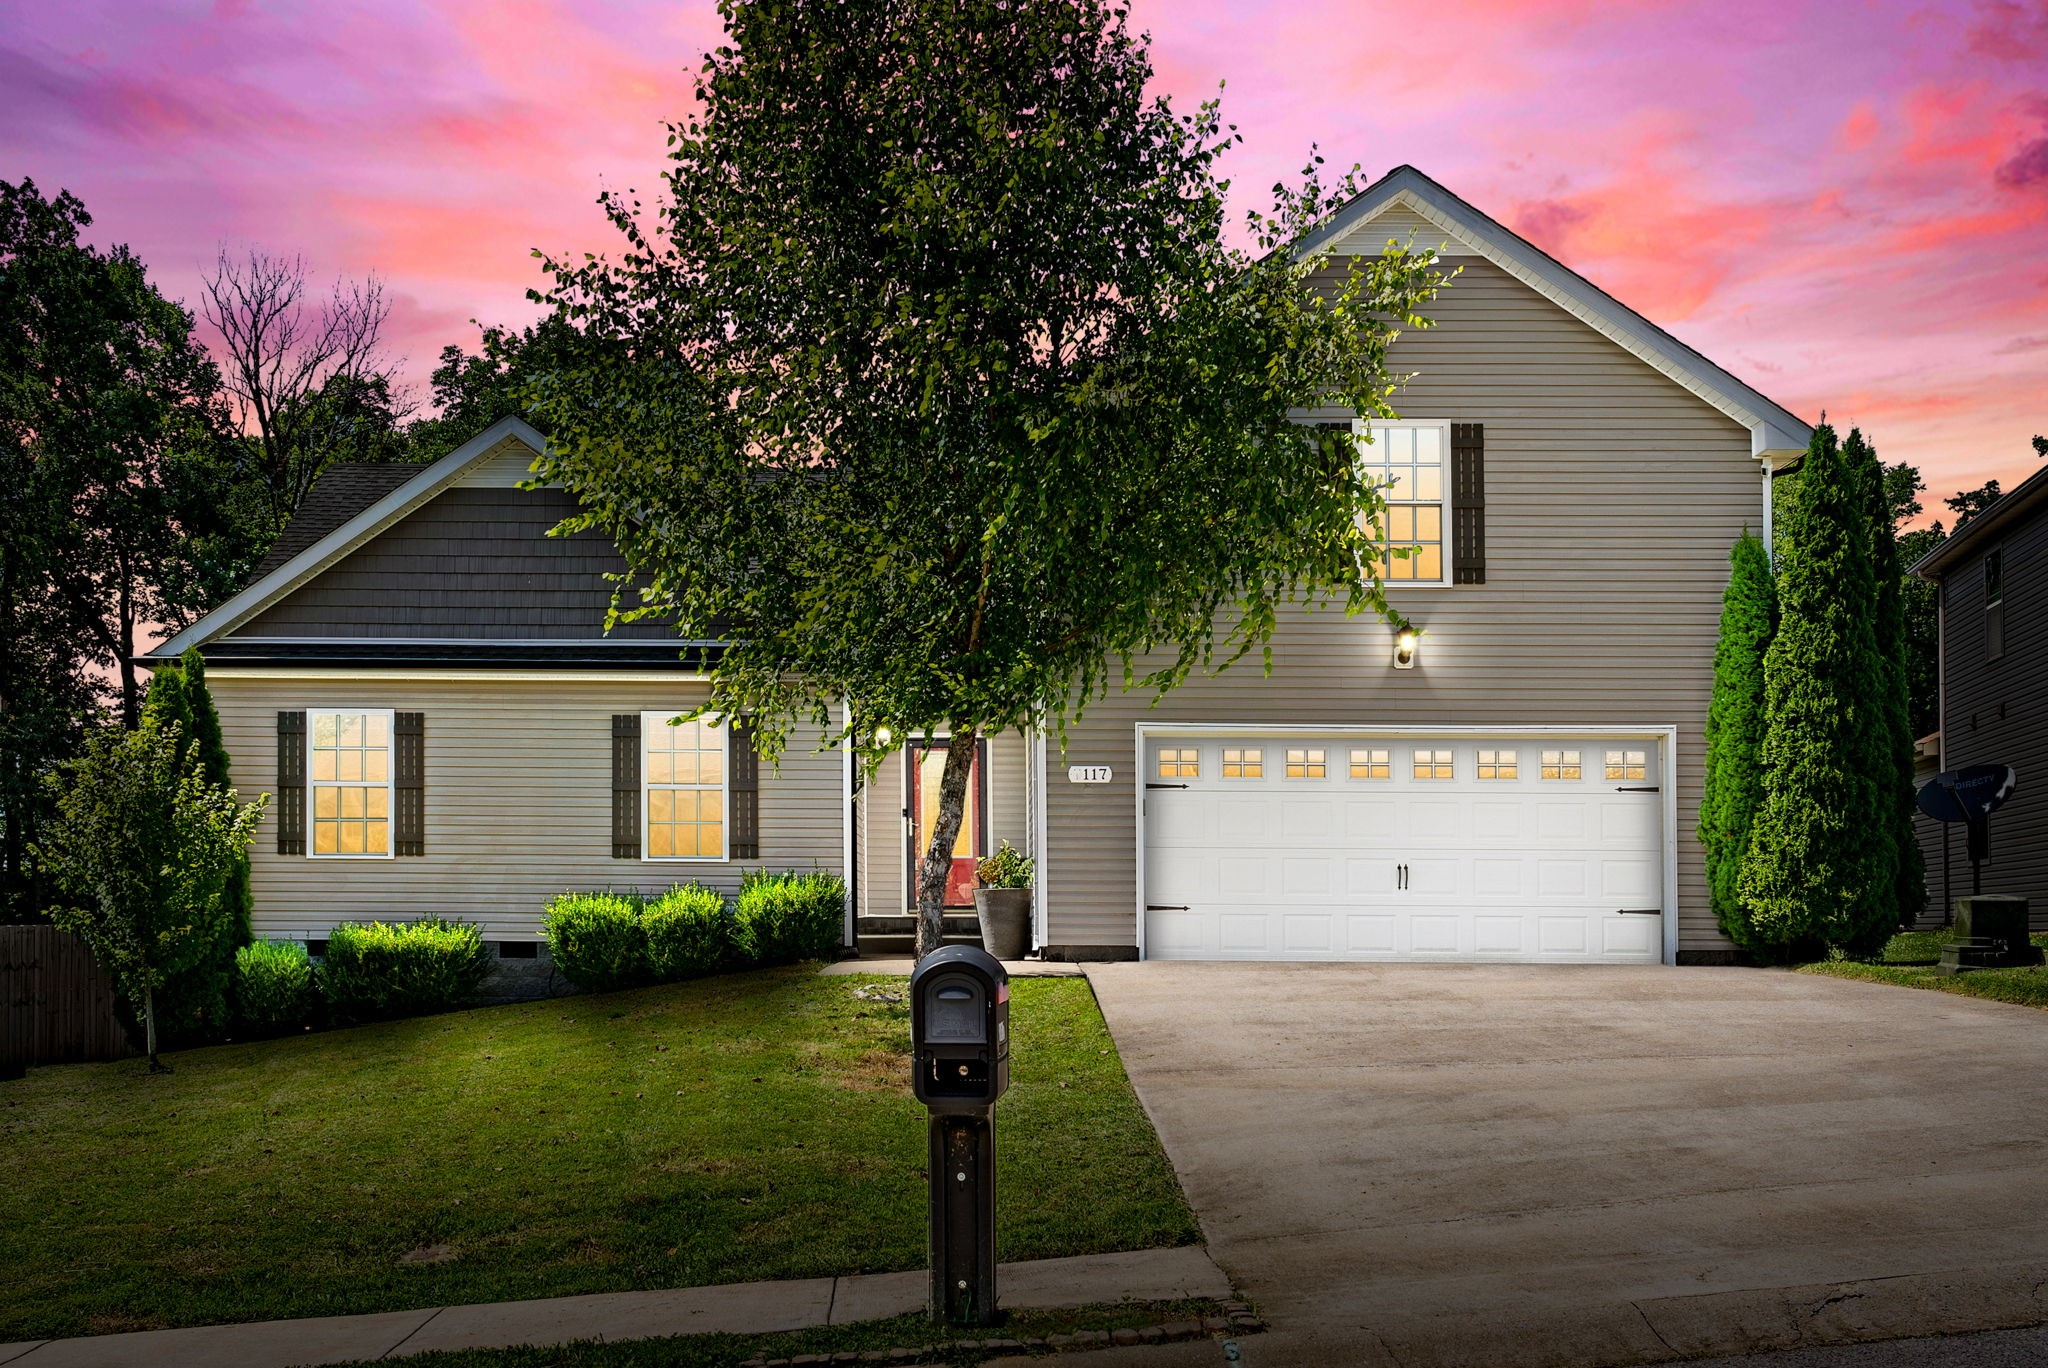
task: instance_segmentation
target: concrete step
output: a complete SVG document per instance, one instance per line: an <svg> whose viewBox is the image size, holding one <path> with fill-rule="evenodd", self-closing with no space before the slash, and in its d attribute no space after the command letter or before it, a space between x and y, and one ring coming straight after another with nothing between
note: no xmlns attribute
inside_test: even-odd
<svg viewBox="0 0 2048 1368"><path fill-rule="evenodd" d="M897 959L914 956L916 948L916 937L914 933L895 935L860 935L857 958L874 959ZM960 944L979 946L981 942L978 935L949 935L945 937L945 944L952 945Z"/></svg>
<svg viewBox="0 0 2048 1368"><path fill-rule="evenodd" d="M856 919L856 928L863 940L870 935L915 935L917 919L914 914L863 915ZM946 937L971 937L979 942L979 919L972 913L949 912L942 918Z"/></svg>

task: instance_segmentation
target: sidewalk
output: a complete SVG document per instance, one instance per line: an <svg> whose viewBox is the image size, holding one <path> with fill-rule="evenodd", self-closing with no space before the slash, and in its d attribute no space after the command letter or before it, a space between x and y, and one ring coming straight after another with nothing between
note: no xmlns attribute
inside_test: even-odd
<svg viewBox="0 0 2048 1368"><path fill-rule="evenodd" d="M620 1293L346 1316L177 1329L0 1345L0 1368L279 1368L397 1357L429 1351L555 1345L577 1340L625 1340L698 1333L761 1334L887 1318L921 1310L926 1305L927 1271L906 1272ZM1130 1300L1232 1297L1228 1281L1202 1247L1181 1247L1000 1265L999 1300L1007 1308L1062 1308Z"/></svg>

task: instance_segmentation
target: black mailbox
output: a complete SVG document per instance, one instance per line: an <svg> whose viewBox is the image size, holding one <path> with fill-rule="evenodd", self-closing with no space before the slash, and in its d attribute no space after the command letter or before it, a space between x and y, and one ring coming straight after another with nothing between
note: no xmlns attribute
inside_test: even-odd
<svg viewBox="0 0 2048 1368"><path fill-rule="evenodd" d="M1009 1087L1009 977L998 959L978 947L950 945L925 957L915 968L910 983L915 1097L935 1113L977 1112L990 1107Z"/></svg>

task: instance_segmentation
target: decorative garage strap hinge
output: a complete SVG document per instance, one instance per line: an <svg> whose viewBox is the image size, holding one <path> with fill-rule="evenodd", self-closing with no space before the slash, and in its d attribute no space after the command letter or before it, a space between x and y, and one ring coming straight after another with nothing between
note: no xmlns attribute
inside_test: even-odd
<svg viewBox="0 0 2048 1368"><path fill-rule="evenodd" d="M307 740L306 712L302 711L279 711L276 717L277 741L277 767L275 812L277 824L276 848L278 855L305 855Z"/></svg>
<svg viewBox="0 0 2048 1368"><path fill-rule="evenodd" d="M1451 463L1450 498L1452 582L1458 584L1481 584L1486 583L1484 439L1483 423L1455 423L1451 425Z"/></svg>

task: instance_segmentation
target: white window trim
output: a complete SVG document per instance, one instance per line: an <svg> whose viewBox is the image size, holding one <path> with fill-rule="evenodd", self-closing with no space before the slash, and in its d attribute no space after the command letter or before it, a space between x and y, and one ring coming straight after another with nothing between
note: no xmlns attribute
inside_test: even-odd
<svg viewBox="0 0 2048 1368"><path fill-rule="evenodd" d="M1358 439L1361 462L1372 449L1363 440L1367 435L1397 429L1433 429L1439 432L1442 476L1441 497L1435 501L1440 513L1440 549L1441 577L1433 580L1383 578L1383 587L1389 592L1412 588L1430 589L1452 587L1452 530L1449 498L1452 478L1451 423L1447 421L1415 420L1369 420L1354 418L1352 422L1354 436ZM1426 504L1431 501L1403 500L1404 504Z"/></svg>
<svg viewBox="0 0 2048 1368"><path fill-rule="evenodd" d="M729 731L721 718L715 725L722 749L721 782L717 787L721 797L721 848L718 856L653 856L649 836L649 795L656 787L677 791L710 791L711 785L652 784L648 777L646 742L652 726L665 727L684 710L642 711L639 763L641 776L639 805L641 861L647 863L725 863L730 861L732 817L729 792L731 759Z"/></svg>
<svg viewBox="0 0 2048 1368"><path fill-rule="evenodd" d="M307 708L306 713L305 848L306 858L326 860L380 860L395 858L397 808L395 795L396 761L395 710L348 706ZM386 790L386 849L382 852L317 852L317 793L320 788L362 788L375 787L370 781L317 780L313 777L316 727L315 718L322 716L353 715L382 718L385 722L387 759L384 786Z"/></svg>

